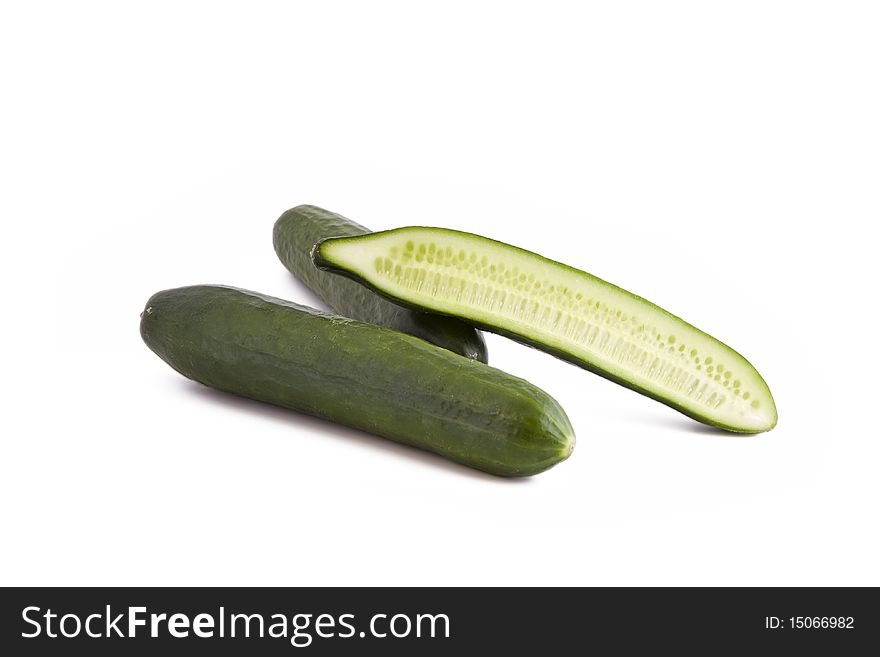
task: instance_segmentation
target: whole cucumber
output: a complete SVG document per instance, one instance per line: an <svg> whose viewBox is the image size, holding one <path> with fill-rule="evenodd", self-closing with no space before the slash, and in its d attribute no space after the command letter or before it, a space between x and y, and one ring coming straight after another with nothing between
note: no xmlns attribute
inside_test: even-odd
<svg viewBox="0 0 880 657"><path fill-rule="evenodd" d="M450 459L496 475L519 476L536 474L567 458L574 447L574 433L566 415L555 399L526 381L400 332L321 312L289 302L226 286L193 286L159 292L150 298L141 316L140 332L147 346L184 376L219 390L289 408L441 454Z"/></svg>
<svg viewBox="0 0 880 657"><path fill-rule="evenodd" d="M276 222L273 231L273 244L278 257L287 269L325 302L335 312L346 317L398 330L418 337L466 357L487 363L486 345L480 331L458 319L408 309L387 300L365 287L343 277L320 270L313 264L309 252L317 242L329 237L362 235L370 233L368 229L335 213L310 205L302 205L286 211Z"/></svg>

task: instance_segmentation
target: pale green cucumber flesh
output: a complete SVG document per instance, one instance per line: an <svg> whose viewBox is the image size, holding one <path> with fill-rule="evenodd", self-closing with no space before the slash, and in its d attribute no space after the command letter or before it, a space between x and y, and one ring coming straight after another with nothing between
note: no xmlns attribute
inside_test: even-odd
<svg viewBox="0 0 880 657"><path fill-rule="evenodd" d="M778 419L775 404L764 379L744 357L724 344L654 304L594 276L522 249L472 234L440 228L408 227L359 236L327 239L316 244L312 254L317 267L346 275L403 305L465 319L482 328L508 336L579 365L670 406L699 421L732 431L754 433L772 429Z"/></svg>

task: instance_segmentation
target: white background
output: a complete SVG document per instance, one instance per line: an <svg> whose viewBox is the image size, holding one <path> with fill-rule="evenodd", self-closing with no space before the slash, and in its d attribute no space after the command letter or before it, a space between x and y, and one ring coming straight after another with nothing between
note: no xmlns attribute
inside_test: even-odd
<svg viewBox="0 0 880 657"><path fill-rule="evenodd" d="M876 2L556 3L434 3L4 3L0 16L0 216L2 220L2 415L0 583L7 584L337 585L341 584L878 585L878 389L875 226L880 214L880 22ZM379 230L413 223L471 230L568 262L649 298L735 347L757 366L775 394L781 420L773 432L748 438L708 431L672 410L534 350L489 335L490 363L544 387L566 407L579 439L572 459L530 480L497 479L366 434L210 391L179 376L141 344L137 318L150 294L166 287L221 282L315 304L278 262L271 246L271 226L283 209L315 203Z"/></svg>

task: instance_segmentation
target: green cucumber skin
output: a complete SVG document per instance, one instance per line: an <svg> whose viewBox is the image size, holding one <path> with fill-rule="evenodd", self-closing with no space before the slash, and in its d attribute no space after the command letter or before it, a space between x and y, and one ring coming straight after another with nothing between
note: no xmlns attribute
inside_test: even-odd
<svg viewBox="0 0 880 657"><path fill-rule="evenodd" d="M469 466L500 476L528 476L542 472L568 457L574 446L574 434L565 412L551 396L526 381L403 333L322 312L289 302L226 286L193 286L159 292L148 299L139 330L146 345L180 374L213 388L309 414L433 452Z"/></svg>
<svg viewBox="0 0 880 657"><path fill-rule="evenodd" d="M487 353L484 338L473 326L454 318L403 307L375 294L363 286L316 268L309 254L315 243L329 237L367 235L370 230L335 213L310 205L301 205L287 211L276 221L273 231L273 244L279 258L287 269L325 302L335 313L364 322L387 327L410 334L466 357L486 363Z"/></svg>
<svg viewBox="0 0 880 657"><path fill-rule="evenodd" d="M636 385L629 381L570 353L529 337L525 334L512 332L501 327L461 314L449 315L466 321L480 329L498 334L530 347L543 351L557 358L598 375L663 404L703 424L734 433L750 434L763 432L775 428L776 420L769 427L756 431L729 424L685 407L647 388ZM326 238L316 243L312 250L312 260L317 268L348 278L395 303L411 309L440 314L439 309L426 307L390 294L359 274L325 257L322 251L323 244L333 242L337 238ZM447 232L477 237L502 247L522 252L546 262L580 273L576 268L549 259L536 253L492 239L448 229L440 229ZM704 332L669 312L651 303L656 309L698 332L711 338ZM602 282L631 297L646 301L636 295L610 283ZM408 230L410 227L372 233L377 236L382 234ZM760 379L768 398L775 404L766 382ZM748 363L743 356L728 346L718 342ZM431 230L427 227L411 227Z"/></svg>

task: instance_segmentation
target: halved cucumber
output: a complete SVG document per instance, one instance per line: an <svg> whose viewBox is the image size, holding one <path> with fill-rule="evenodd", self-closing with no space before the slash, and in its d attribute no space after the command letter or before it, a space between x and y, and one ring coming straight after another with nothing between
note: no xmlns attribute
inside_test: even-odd
<svg viewBox="0 0 880 657"><path fill-rule="evenodd" d="M479 327L511 337L583 367L670 406L699 421L732 431L754 433L772 429L778 420L775 404L765 381L745 358L719 341L650 302L587 273L510 245L467 233L440 228L408 227L359 236L325 239L314 246L311 256L318 267L348 276L403 305L465 319Z"/></svg>

